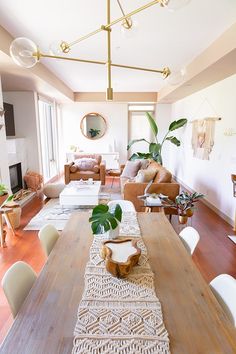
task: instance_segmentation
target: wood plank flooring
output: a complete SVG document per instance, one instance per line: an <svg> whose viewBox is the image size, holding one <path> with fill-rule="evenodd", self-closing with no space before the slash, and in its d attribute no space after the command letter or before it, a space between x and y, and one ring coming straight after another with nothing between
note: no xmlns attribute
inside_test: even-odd
<svg viewBox="0 0 236 354"><path fill-rule="evenodd" d="M199 231L201 239L193 256L193 260L197 266L207 282L211 281L214 277L222 273L228 273L236 278L236 245L226 237L229 234L234 234L232 227L228 224L204 204L200 202L197 205L197 209L192 219L192 226ZM46 259L40 245L37 235L38 231L23 231L25 226L33 216L37 214L44 204L42 196L34 198L31 202L24 207L22 213L21 225L14 237L9 230L7 237L7 247L0 250L0 281L8 268L15 262L19 260L23 260L32 266L35 271L39 273L45 263ZM8 304L0 286L0 341L1 343L13 321ZM173 218L172 223L178 234L180 230L176 219ZM105 184L111 185L112 179L108 177ZM120 182L115 177L114 182L114 187Z"/></svg>

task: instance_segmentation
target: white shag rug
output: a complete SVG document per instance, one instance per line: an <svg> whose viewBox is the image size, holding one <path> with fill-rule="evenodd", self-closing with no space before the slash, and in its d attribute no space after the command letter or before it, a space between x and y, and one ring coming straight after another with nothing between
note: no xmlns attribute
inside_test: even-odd
<svg viewBox="0 0 236 354"><path fill-rule="evenodd" d="M59 231L64 229L65 225L73 212L78 211L82 212L86 212L92 208L70 207L62 207L59 203L59 198L49 200L46 204L35 217L33 217L29 223L28 223L24 229L24 231L31 230L40 230L45 224L51 224ZM121 199L121 196L117 188L108 188L107 186L103 186L101 192L104 193L110 193L111 197L111 200Z"/></svg>

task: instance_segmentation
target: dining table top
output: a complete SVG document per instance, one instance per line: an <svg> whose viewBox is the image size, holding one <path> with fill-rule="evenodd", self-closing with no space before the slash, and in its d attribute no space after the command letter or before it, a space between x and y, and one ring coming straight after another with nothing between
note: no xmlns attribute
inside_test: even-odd
<svg viewBox="0 0 236 354"><path fill-rule="evenodd" d="M193 262L167 218L163 213L137 213L142 236L147 248L150 265L154 274L154 280L157 297L161 301L164 323L169 334L171 354L236 354L236 331ZM0 353L8 354L31 354L48 353L52 354L71 353L73 346L73 333L77 318L77 312L84 288L84 277L85 267L89 257L89 251L93 238L88 220L89 212L77 212L72 215L52 251L47 261L13 323L0 349Z"/></svg>

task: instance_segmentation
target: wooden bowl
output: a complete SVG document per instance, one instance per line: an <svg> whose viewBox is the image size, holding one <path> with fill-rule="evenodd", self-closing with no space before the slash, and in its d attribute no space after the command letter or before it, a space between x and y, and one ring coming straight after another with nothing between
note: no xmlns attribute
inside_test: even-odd
<svg viewBox="0 0 236 354"><path fill-rule="evenodd" d="M120 278L126 277L130 272L131 270L138 262L141 252L137 245L137 241L130 238L120 240L109 240L104 242L101 251L101 257L105 260L105 264L107 271L111 273L114 276Z"/></svg>

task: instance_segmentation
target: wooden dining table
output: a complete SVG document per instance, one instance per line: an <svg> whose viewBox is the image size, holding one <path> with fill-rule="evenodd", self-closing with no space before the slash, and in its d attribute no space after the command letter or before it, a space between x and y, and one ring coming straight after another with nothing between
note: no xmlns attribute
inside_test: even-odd
<svg viewBox="0 0 236 354"><path fill-rule="evenodd" d="M182 244L178 236L163 213L138 213L138 219L143 239L148 251L150 264L155 276L155 283L156 293L161 303L165 327L169 334L171 354L236 354L236 331L214 296ZM50 255L38 278L18 314L0 349L1 354L52 354L71 353L73 345L73 333L77 318L77 312L84 288L84 275L85 267L89 257L89 251L93 237L88 220L89 216L87 212L77 212L72 215Z"/></svg>

